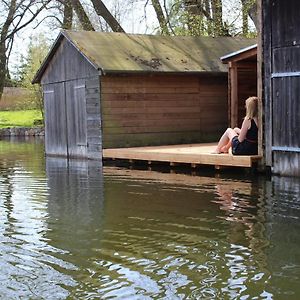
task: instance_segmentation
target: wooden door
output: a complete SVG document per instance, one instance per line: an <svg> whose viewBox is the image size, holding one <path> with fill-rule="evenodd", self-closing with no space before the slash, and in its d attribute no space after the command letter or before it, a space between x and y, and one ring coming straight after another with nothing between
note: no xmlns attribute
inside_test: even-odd
<svg viewBox="0 0 300 300"><path fill-rule="evenodd" d="M66 111L67 129L68 151L68 156L73 157L87 157L87 133L86 110L85 83L84 79L79 80L74 80L66 82L66 105L67 109Z"/></svg>
<svg viewBox="0 0 300 300"><path fill-rule="evenodd" d="M44 85L44 96L45 120L45 148L46 154L52 155L67 156L68 152L67 132L66 113L65 90L64 83L57 83L51 84Z"/></svg>
<svg viewBox="0 0 300 300"><path fill-rule="evenodd" d="M267 162L271 163L273 172L285 175L300 175L300 137L299 133L300 123L300 33L298 25L300 4L299 0L269 0L265 2L264 12L265 14L264 32L266 77L266 92L265 96L266 104L266 154Z"/></svg>

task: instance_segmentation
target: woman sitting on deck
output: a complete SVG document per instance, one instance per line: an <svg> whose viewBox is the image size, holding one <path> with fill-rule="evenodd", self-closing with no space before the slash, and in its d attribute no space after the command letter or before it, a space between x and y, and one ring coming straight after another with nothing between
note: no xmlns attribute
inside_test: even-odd
<svg viewBox="0 0 300 300"><path fill-rule="evenodd" d="M216 149L213 153L217 154L224 153L228 153L230 147L232 147L232 155L257 155L258 151L258 121L257 117L258 113L258 97L249 97L246 101L246 115L242 124L242 128L228 128L224 133L220 139Z"/></svg>

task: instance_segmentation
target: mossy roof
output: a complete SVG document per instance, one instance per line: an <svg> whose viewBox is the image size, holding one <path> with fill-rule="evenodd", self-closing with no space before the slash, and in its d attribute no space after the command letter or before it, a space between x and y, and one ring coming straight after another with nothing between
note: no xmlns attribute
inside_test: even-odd
<svg viewBox="0 0 300 300"><path fill-rule="evenodd" d="M257 42L253 39L248 39L237 37L204 37L182 36L171 36L149 35L117 33L110 33L87 31L62 31L58 37L51 50L32 82L39 82L49 62L53 56L63 38L65 38L76 47L76 48L91 64L103 74L115 73L150 72L186 73L211 72L227 72L227 66L221 62L220 57L251 45Z"/></svg>

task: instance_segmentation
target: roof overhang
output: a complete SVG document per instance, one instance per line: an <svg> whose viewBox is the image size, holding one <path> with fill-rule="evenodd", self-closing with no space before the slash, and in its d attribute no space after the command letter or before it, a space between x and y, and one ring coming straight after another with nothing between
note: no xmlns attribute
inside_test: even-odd
<svg viewBox="0 0 300 300"><path fill-rule="evenodd" d="M231 61L231 62L235 62L251 58L257 56L257 44L255 44L250 46L239 50L228 54L220 58L222 62L226 64L227 63Z"/></svg>

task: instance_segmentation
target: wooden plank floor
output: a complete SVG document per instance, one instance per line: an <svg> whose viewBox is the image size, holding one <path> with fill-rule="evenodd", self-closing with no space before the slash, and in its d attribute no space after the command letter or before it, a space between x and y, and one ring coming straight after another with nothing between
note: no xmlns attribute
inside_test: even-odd
<svg viewBox="0 0 300 300"><path fill-rule="evenodd" d="M253 163L259 160L261 156L234 156L231 154L212 154L212 152L216 146L215 142L208 144L196 144L176 145L164 146L142 147L125 148L107 149L103 149L103 159L123 159L132 161L139 160L150 162L168 162L172 164L179 164L181 163L195 165L204 165L227 166L248 167L252 167Z"/></svg>

